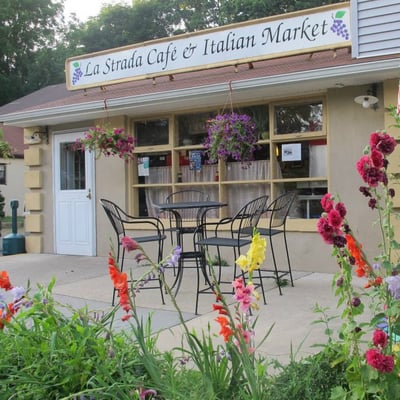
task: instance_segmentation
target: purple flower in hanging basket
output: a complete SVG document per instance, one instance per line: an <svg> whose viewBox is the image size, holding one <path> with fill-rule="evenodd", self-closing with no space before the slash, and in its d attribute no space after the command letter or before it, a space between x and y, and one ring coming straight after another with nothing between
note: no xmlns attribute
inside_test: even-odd
<svg viewBox="0 0 400 400"><path fill-rule="evenodd" d="M254 152L257 147L258 136L256 130L256 124L249 115L243 114L233 113L220 114L207 122L207 130L208 134L204 143L205 149L205 154L208 155L208 163L216 163L220 158L224 160L230 157L234 160L244 163L250 163L254 158Z"/></svg>

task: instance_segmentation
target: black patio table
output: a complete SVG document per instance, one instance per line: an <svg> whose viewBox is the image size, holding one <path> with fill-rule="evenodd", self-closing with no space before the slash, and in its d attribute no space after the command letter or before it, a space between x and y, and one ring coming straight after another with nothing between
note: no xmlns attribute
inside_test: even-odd
<svg viewBox="0 0 400 400"><path fill-rule="evenodd" d="M211 209L215 209L227 206L227 203L216 201L206 200L204 201L189 201L155 204L154 206L160 210L170 212L174 215L176 222L177 244L182 249L177 268L176 278L171 287L172 289L176 287L175 291L175 295L178 293L182 279L183 273L183 261L186 259L193 259L197 257L195 249L191 249L190 251L185 251L183 248L183 234L185 230L183 229L182 218L180 211L187 209L198 209L197 216L197 226L193 227L193 233L196 227L201 226L204 222L207 212Z"/></svg>

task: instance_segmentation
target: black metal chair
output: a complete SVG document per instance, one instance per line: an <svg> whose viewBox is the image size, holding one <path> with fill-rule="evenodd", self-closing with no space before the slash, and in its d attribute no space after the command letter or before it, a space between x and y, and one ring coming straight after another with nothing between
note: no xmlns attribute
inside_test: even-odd
<svg viewBox="0 0 400 400"><path fill-rule="evenodd" d="M262 236L268 236L273 264L273 269L261 268L259 276L260 280L264 278L274 278L278 286L280 295L282 295L283 277L289 276L291 285L294 286L287 240L286 231L286 224L288 216L296 196L296 191L290 191L282 194L269 204L265 211L268 223L268 227L258 227L257 229ZM274 248L274 242L273 238L279 235L283 235L287 264L287 268L278 267L278 265Z"/></svg>
<svg viewBox="0 0 400 400"><path fill-rule="evenodd" d="M261 216L266 207L268 196L264 195L249 202L240 209L234 217L224 218L217 222L205 222L196 229L195 234L195 244L197 251L203 255L197 259L198 263L198 274L195 312L197 313L199 295L205 293L213 293L213 280L209 275L209 271L207 265L207 259L208 253L211 247L215 247L217 254L216 260L222 260L221 253L221 247L229 248L233 249L234 262L240 256L242 248L251 244L253 231L257 226ZM222 281L222 275L221 274L223 266L219 265L218 277L216 277L218 284L227 283ZM257 286L261 287L264 302L265 304L265 296L262 279ZM233 278L238 277L236 262L234 268ZM205 287L201 288L201 281L205 280ZM209 235L210 228L212 228L212 236ZM244 273L239 273L245 278Z"/></svg>
<svg viewBox="0 0 400 400"><path fill-rule="evenodd" d="M116 235L117 249L117 261L122 272L124 267L125 249L122 245L121 240L124 236L127 236L126 231L134 229L134 225L139 225L149 231L151 231L151 234L144 236L136 236L132 237L138 244L151 243L157 243L157 262L161 261L163 257L163 251L164 241L166 237L163 224L158 218L152 217L135 217L128 214L117 205L110 200L101 199L100 202L103 207L105 212L111 223ZM141 289L151 289L160 288L162 303L165 305L161 279L155 277L149 281L157 281L157 286L154 286L150 283ZM117 290L114 288L112 302L113 306L115 302L115 297Z"/></svg>

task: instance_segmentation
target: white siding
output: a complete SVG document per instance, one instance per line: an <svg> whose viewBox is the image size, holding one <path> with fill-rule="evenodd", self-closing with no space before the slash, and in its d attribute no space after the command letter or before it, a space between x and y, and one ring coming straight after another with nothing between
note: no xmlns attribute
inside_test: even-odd
<svg viewBox="0 0 400 400"><path fill-rule="evenodd" d="M352 42L352 55L357 58L400 53L400 0L351 0Z"/></svg>

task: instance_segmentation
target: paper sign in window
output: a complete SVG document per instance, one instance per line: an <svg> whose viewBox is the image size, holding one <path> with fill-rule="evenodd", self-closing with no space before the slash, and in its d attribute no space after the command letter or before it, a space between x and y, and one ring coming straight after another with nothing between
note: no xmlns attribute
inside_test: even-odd
<svg viewBox="0 0 400 400"><path fill-rule="evenodd" d="M139 157L138 160L138 176L149 176L149 157Z"/></svg>
<svg viewBox="0 0 400 400"><path fill-rule="evenodd" d="M297 161L301 161L301 143L294 143L290 144L282 144L282 149L281 147L282 155L282 161L284 162Z"/></svg>

